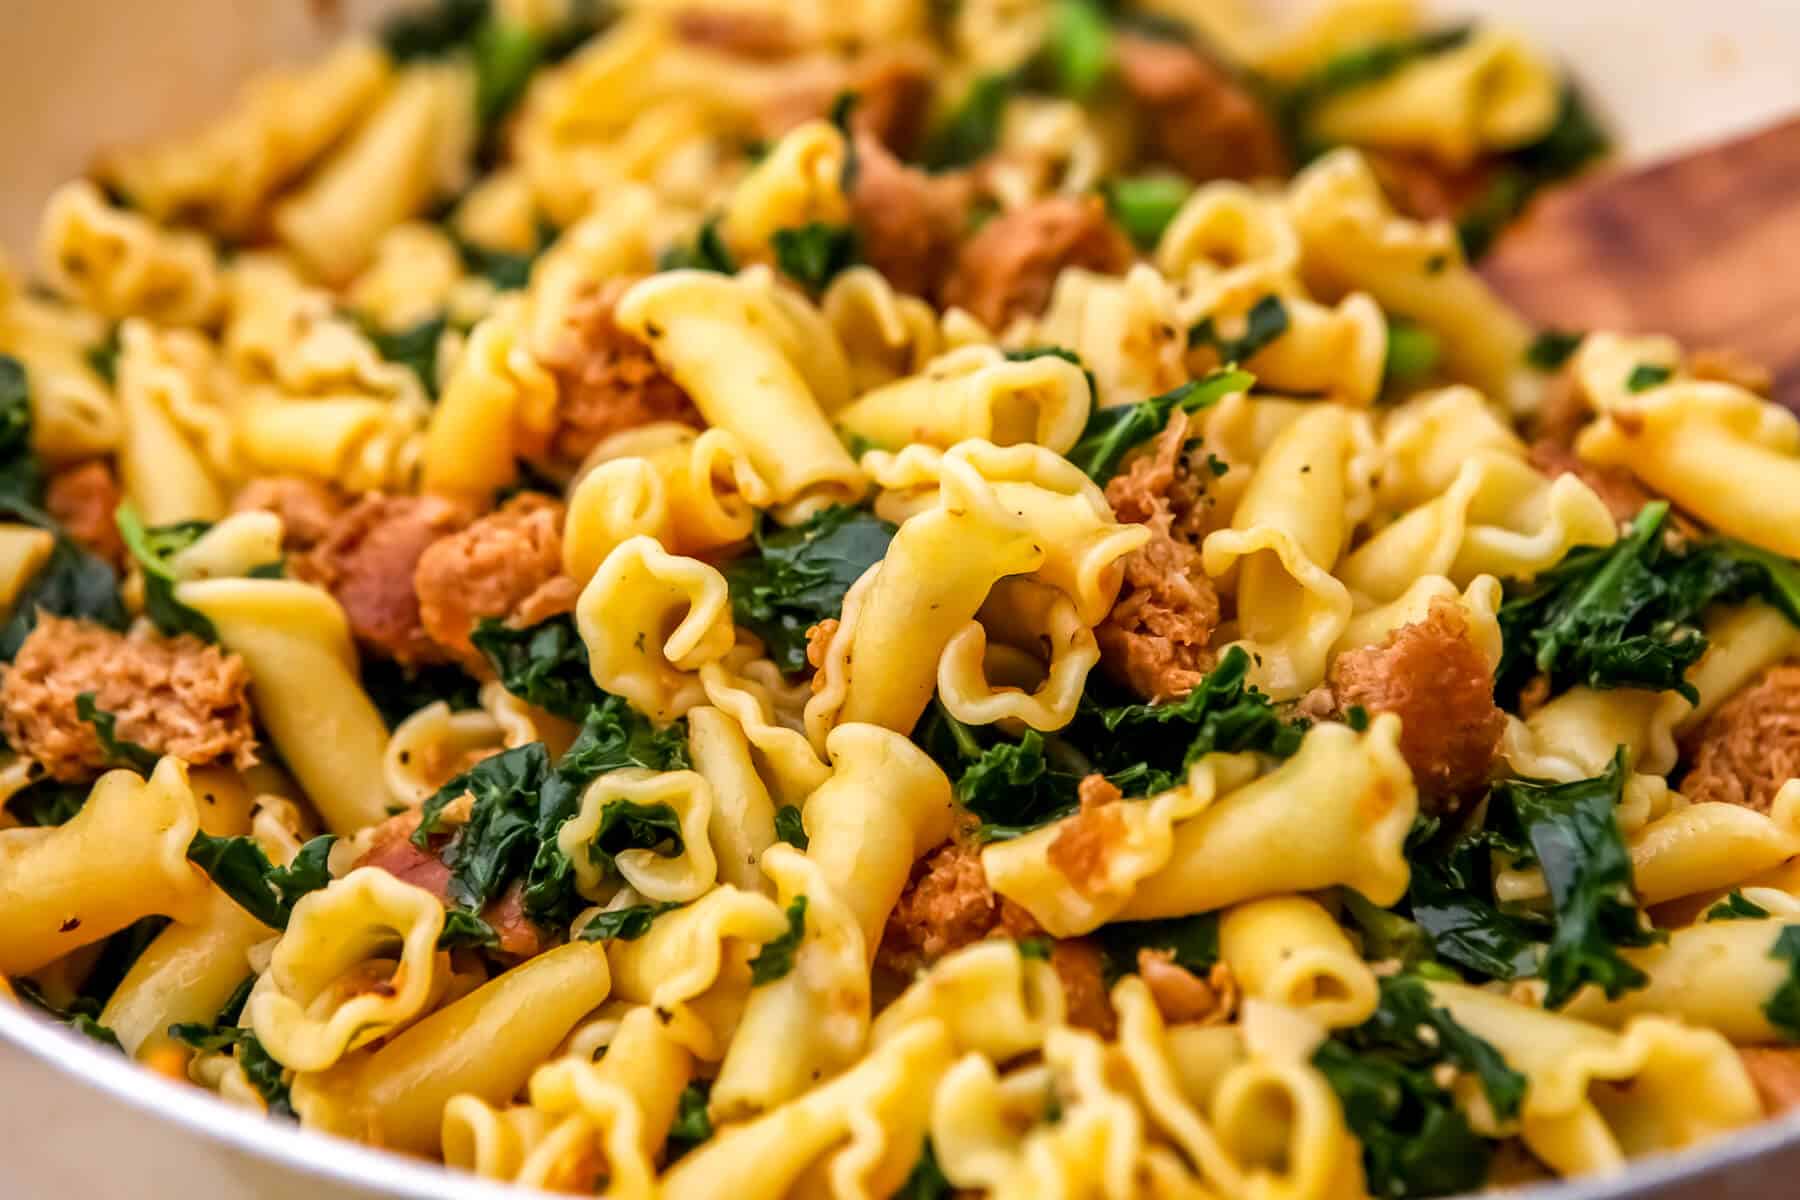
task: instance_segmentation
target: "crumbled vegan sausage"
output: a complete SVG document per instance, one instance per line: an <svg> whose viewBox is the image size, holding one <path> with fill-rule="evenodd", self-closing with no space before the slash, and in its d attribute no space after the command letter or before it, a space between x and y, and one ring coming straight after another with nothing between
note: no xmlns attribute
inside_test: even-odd
<svg viewBox="0 0 1800 1200"><path fill-rule="evenodd" d="M46 482L44 508L62 527L65 533L79 545L118 568L123 567L126 559L126 548L118 529L115 515L123 499L123 494L111 465L106 460L94 459L57 470Z"/></svg>
<svg viewBox="0 0 1800 1200"><path fill-rule="evenodd" d="M1100 197L1091 196L1053 196L991 219L962 245L942 294L946 306L962 306L992 330L1002 330L1016 317L1040 314L1049 303L1057 276L1067 268L1081 268L1104 274L1122 274L1135 259L1131 242L1109 219Z"/></svg>
<svg viewBox="0 0 1800 1200"><path fill-rule="evenodd" d="M1078 792L1080 807L1076 814L1062 823L1060 830L1047 849L1048 862L1080 892L1091 894L1096 877L1104 873L1112 849L1125 834L1120 805L1121 791L1101 774L1091 774L1082 779Z"/></svg>
<svg viewBox="0 0 1800 1200"><path fill-rule="evenodd" d="M1149 701L1184 695L1200 681L1216 660L1210 643L1220 620L1220 603L1196 545L1205 508L1204 490L1188 464L1188 415L1176 411L1166 429L1145 449L1127 460L1124 470L1109 482L1106 497L1120 520L1147 525L1152 539L1125 560L1123 586L1113 609L1095 630L1105 670L1118 682Z"/></svg>
<svg viewBox="0 0 1800 1200"><path fill-rule="evenodd" d="M1425 801L1448 802L1486 784L1505 725L1505 717L1494 702L1492 669L1468 636L1467 614L1457 602L1441 598L1433 603L1425 619L1394 630L1379 644L1342 653L1331 663L1329 683L1339 712L1359 706L1369 713L1395 713L1403 722L1399 745Z"/></svg>
<svg viewBox="0 0 1800 1200"><path fill-rule="evenodd" d="M242 659L187 634L167 639L146 631L125 635L91 622L42 614L0 682L0 725L13 748L41 764L52 778L70 782L83 781L114 764L102 749L94 725L78 716L77 699L91 692L96 708L115 717L114 736L197 765L225 760L240 768L257 762L251 708L246 694L250 676Z"/></svg>
<svg viewBox="0 0 1800 1200"><path fill-rule="evenodd" d="M1197 182L1226 178L1249 180L1284 175L1288 166L1282 138L1268 110L1228 73L1187 44L1126 33L1115 38L1115 50L1124 89L1145 111L1144 125L1157 155Z"/></svg>
<svg viewBox="0 0 1800 1200"><path fill-rule="evenodd" d="M367 850L354 862L353 867L376 867L409 884L431 893L448 907L451 869L442 861L441 848L448 838L437 838L432 849L418 847L411 840L422 816L418 810L406 810L386 820L372 832ZM479 915L496 932L501 953L521 958L531 957L544 948L544 934L524 911L522 884L516 881L483 908Z"/></svg>
<svg viewBox="0 0 1800 1200"><path fill-rule="evenodd" d="M424 632L467 667L480 668L485 660L469 639L478 621L487 617L512 618L528 605L538 621L551 614L542 602L531 603L562 577L560 530L564 505L538 493L522 492L497 510L433 542L420 556L412 576ZM558 602L574 603L573 587L554 588Z"/></svg>
<svg viewBox="0 0 1800 1200"><path fill-rule="evenodd" d="M334 523L350 503L343 493L329 484L301 476L263 476L250 481L233 497L233 512L268 511L279 517L283 525L283 547L290 551L303 551L311 548L328 536Z"/></svg>
<svg viewBox="0 0 1800 1200"><path fill-rule="evenodd" d="M1789 662L1773 666L1726 701L1692 734L1690 767L1679 788L1689 800L1697 802L1722 801L1768 812L1781 785L1800 774L1800 663Z"/></svg>
<svg viewBox="0 0 1800 1200"><path fill-rule="evenodd" d="M422 555L436 540L467 525L471 515L460 505L438 496L404 496L370 493L357 500L334 521L326 538L293 565L296 575L329 589L343 607L357 641L373 652L407 665L444 661L448 654L424 631L413 576Z"/></svg>
<svg viewBox="0 0 1800 1200"><path fill-rule="evenodd" d="M557 378L557 425L548 438L547 457L554 463L578 464L596 445L613 434L658 421L677 421L698 428L705 424L686 392L660 368L647 345L618 328L613 316L616 305L633 280L612 280L571 306L561 341L546 352L544 363Z"/></svg>
<svg viewBox="0 0 1800 1200"><path fill-rule="evenodd" d="M964 174L931 175L902 163L873 135L861 132L855 137L859 164L850 196L853 223L858 231L860 255L900 292L928 297L935 295L956 254L956 248L966 222L971 195L970 179Z"/></svg>

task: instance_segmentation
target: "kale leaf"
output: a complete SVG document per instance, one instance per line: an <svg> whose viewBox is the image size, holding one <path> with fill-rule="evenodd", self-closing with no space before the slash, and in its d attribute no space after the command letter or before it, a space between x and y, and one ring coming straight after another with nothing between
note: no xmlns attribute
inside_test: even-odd
<svg viewBox="0 0 1800 1200"><path fill-rule="evenodd" d="M989 154L998 146L1005 107L1019 85L1016 73L1008 72L982 76L972 83L958 105L944 121L929 133L921 159L927 171L942 172L968 166Z"/></svg>
<svg viewBox="0 0 1800 1200"><path fill-rule="evenodd" d="M536 827L539 797L550 769L548 752L542 742L533 742L484 758L426 800L412 842L422 849L431 849L431 836L439 831L443 808L467 793L474 797L469 817L438 853L451 872L447 893L454 905L477 912L500 893L506 883L526 870L537 850Z"/></svg>
<svg viewBox="0 0 1800 1200"><path fill-rule="evenodd" d="M1209 407L1230 394L1250 390L1256 379L1249 373L1236 370L1215 370L1204 377L1135 404L1094 409L1079 439L1065 457L1103 487L1116 473L1122 461L1131 450L1162 432L1176 408L1190 413Z"/></svg>
<svg viewBox="0 0 1800 1200"><path fill-rule="evenodd" d="M823 510L800 525L768 534L759 525L755 537L755 550L728 563L723 570L731 593L734 619L762 639L775 663L786 673L805 669L807 632L815 623L840 616L845 593L868 568L883 558L898 527L862 509L839 505Z"/></svg>
<svg viewBox="0 0 1800 1200"><path fill-rule="evenodd" d="M932 1142L928 1136L923 1143L919 1157L898 1190L892 1195L891 1200L949 1200L956 1195L956 1190L945 1177L937 1160Z"/></svg>
<svg viewBox="0 0 1800 1200"><path fill-rule="evenodd" d="M739 268L736 259L724 242L719 230L719 220L715 217L707 220L699 227L692 247L672 246L664 251L657 264L659 271L686 269L709 271L729 275L735 274Z"/></svg>
<svg viewBox="0 0 1800 1200"><path fill-rule="evenodd" d="M793 898L786 911L788 931L763 945L756 956L750 960L752 986L760 986L783 979L793 968L795 956L804 938L805 928L805 916L808 905L807 897L803 894Z"/></svg>
<svg viewBox="0 0 1800 1200"><path fill-rule="evenodd" d="M837 275L855 264L859 259L858 236L853 226L813 221L798 227L777 229L771 237L778 269L814 294L822 291Z"/></svg>
<svg viewBox="0 0 1800 1200"><path fill-rule="evenodd" d="M168 1035L202 1053L217 1053L233 1048L238 1063L246 1078L264 1101L271 1115L296 1119L283 1066L271 1057L251 1030L236 1023L238 1017L222 1015L211 1025L199 1023L178 1023L168 1027ZM240 989L246 997L247 989Z"/></svg>
<svg viewBox="0 0 1800 1200"><path fill-rule="evenodd" d="M1426 327L1395 316L1388 323L1384 378L1386 384L1409 384L1428 377L1437 367L1441 358L1441 345L1436 335Z"/></svg>
<svg viewBox="0 0 1800 1200"><path fill-rule="evenodd" d="M1541 372L1553 372L1564 366L1580 347L1586 336L1583 332L1566 331L1555 329L1546 329L1537 334L1527 349L1525 357L1527 364Z"/></svg>
<svg viewBox="0 0 1800 1200"><path fill-rule="evenodd" d="M1465 208L1457 222L1458 233L1468 259L1483 257L1503 229L1515 219L1538 192L1573 175L1610 151L1610 139L1572 83L1564 85L1556 119L1545 135L1536 142L1503 155L1484 192Z"/></svg>
<svg viewBox="0 0 1800 1200"><path fill-rule="evenodd" d="M1555 914L1555 930L1543 959L1542 974L1547 984L1546 1007L1560 1008L1586 983L1601 987L1610 1000L1649 982L1645 974L1618 955L1619 947L1642 947L1660 940L1660 935L1641 924L1633 890L1631 861L1615 817L1627 771L1622 747L1605 774L1565 784L1526 779L1498 783L1489 795L1489 823L1530 846L1544 874Z"/></svg>
<svg viewBox="0 0 1800 1200"><path fill-rule="evenodd" d="M776 837L781 841L804 851L809 845L809 839L805 830L801 810L793 805L783 805L775 811L774 826Z"/></svg>
<svg viewBox="0 0 1800 1200"><path fill-rule="evenodd" d="M380 40L390 56L399 62L441 57L467 45L477 31L490 15L490 0L436 0L431 4L405 10L385 21L379 31Z"/></svg>
<svg viewBox="0 0 1800 1200"><path fill-rule="evenodd" d="M1745 897L1741 891L1734 890L1725 898L1709 908L1703 918L1704 922L1728 921L1765 918L1771 915L1767 909Z"/></svg>
<svg viewBox="0 0 1800 1200"><path fill-rule="evenodd" d="M108 767L121 767L146 775L153 771L160 757L156 752L132 741L117 736L115 715L98 708L93 692L82 692L76 698L77 718L92 725Z"/></svg>
<svg viewBox="0 0 1800 1200"><path fill-rule="evenodd" d="M408 368L414 372L428 396L435 400L438 396L438 349L441 337L448 327L448 319L440 313L399 331L388 331L367 322L362 323L363 332L382 358Z"/></svg>
<svg viewBox="0 0 1800 1200"><path fill-rule="evenodd" d="M1134 177L1119 177L1108 182L1103 189L1108 209L1113 219L1142 250L1153 249L1195 188L1192 182L1180 176L1171 174L1153 174Z"/></svg>
<svg viewBox="0 0 1800 1200"><path fill-rule="evenodd" d="M1480 976L1507 981L1537 974L1546 928L1531 919L1502 911L1493 901L1487 840L1477 837L1460 839L1440 855L1413 854L1408 896L1411 919L1425 932L1437 958Z"/></svg>
<svg viewBox="0 0 1800 1200"><path fill-rule="evenodd" d="M1279 296L1271 294L1261 298L1247 313L1244 333L1228 339L1218 332L1214 318L1208 316L1189 329L1187 340L1190 348L1209 346L1215 350L1223 364L1232 365L1244 363L1286 333L1290 326L1290 318L1285 304Z"/></svg>
<svg viewBox="0 0 1800 1200"><path fill-rule="evenodd" d="M117 527L128 551L142 571L144 582L144 611L161 634L171 637L186 633L208 641L217 641L217 633L209 619L199 612L179 602L175 597L176 577L170 562L176 554L192 545L212 527L208 522L196 521L146 528L132 503L120 505L115 515Z"/></svg>
<svg viewBox="0 0 1800 1200"><path fill-rule="evenodd" d="M326 862L336 837L324 834L303 844L287 867L274 867L258 843L249 836L215 837L199 830L189 844L187 858L206 872L213 882L244 911L272 929L285 930L295 905L301 897L328 886L332 879Z"/></svg>
<svg viewBox="0 0 1800 1200"><path fill-rule="evenodd" d="M1800 1041L1800 925L1787 925L1780 931L1769 952L1770 958L1788 963L1788 976L1764 1004L1763 1010L1772 1025L1791 1041Z"/></svg>
<svg viewBox="0 0 1800 1200"><path fill-rule="evenodd" d="M21 1000L52 1020L66 1025L74 1031L93 1041L123 1054L124 1049L115 1032L98 1020L103 1005L85 997L77 997L65 1008L59 1008L48 1001L35 981L24 976L11 981L13 989Z"/></svg>
<svg viewBox="0 0 1800 1200"><path fill-rule="evenodd" d="M421 709L440 700L447 702L454 712L479 707L479 683L458 666L451 664L434 664L410 668L376 655L363 655L361 667L361 681L363 688L382 716L390 730Z"/></svg>
<svg viewBox="0 0 1800 1200"><path fill-rule="evenodd" d="M1101 949L1104 975L1108 988L1121 977L1138 972L1138 958L1140 950L1165 951L1171 954L1173 963L1204 979L1219 958L1219 918L1217 912L1165 919L1117 922L1101 926L1094 935Z"/></svg>
<svg viewBox="0 0 1800 1200"><path fill-rule="evenodd" d="M668 1131L666 1163L671 1163L711 1138L714 1132L708 1109L711 1082L704 1079L695 1079L687 1084L679 1096L677 1112Z"/></svg>
<svg viewBox="0 0 1800 1200"><path fill-rule="evenodd" d="M612 940L637 940L648 932L657 917L684 906L678 902L660 902L606 910L597 913L582 929L578 937L585 941Z"/></svg>
<svg viewBox="0 0 1800 1200"><path fill-rule="evenodd" d="M1148 763L1172 772L1184 770L1206 754L1256 751L1285 759L1298 750L1307 725L1302 721L1284 719L1264 693L1246 682L1251 656L1239 646L1231 647L1197 686L1178 702L1155 704L1132 704L1104 711L1101 718L1107 732L1116 736L1109 757L1119 754L1121 744L1127 744ZM1168 752L1179 748L1179 760Z"/></svg>
<svg viewBox="0 0 1800 1200"><path fill-rule="evenodd" d="M498 947L499 935L488 923L472 913L455 908L446 910L444 924L436 944L438 950L446 950L462 948L477 949Z"/></svg>
<svg viewBox="0 0 1800 1200"><path fill-rule="evenodd" d="M1403 974L1382 979L1380 1007L1366 1024L1339 1033L1319 1047L1312 1060L1340 1098L1347 1124L1361 1143L1369 1190L1376 1196L1411 1199L1477 1191L1486 1180L1492 1147L1472 1130L1447 1087L1438 1081L1437 1069L1444 1064L1477 1077L1496 1115L1504 1120L1518 1114L1526 1087L1526 1077L1511 1069L1493 1046L1461 1026L1448 1011L1433 1004L1424 982Z"/></svg>
<svg viewBox="0 0 1800 1200"><path fill-rule="evenodd" d="M489 660L506 690L521 699L565 719L580 721L589 710L604 703L609 697L593 682L587 649L571 614L558 614L532 626L517 629L496 618L484 618L470 637L473 643Z"/></svg>
<svg viewBox="0 0 1800 1200"><path fill-rule="evenodd" d="M1112 69L1112 32L1105 5L1097 0L1058 0L1051 8L1049 30L1034 67L1043 75L1054 93L1080 101L1092 98Z"/></svg>
<svg viewBox="0 0 1800 1200"><path fill-rule="evenodd" d="M682 853L684 846L679 817L672 807L666 803L644 804L622 799L609 802L602 811L599 828L588 844L589 861L610 871L616 870L615 859L618 854L631 849L645 849L664 857L675 857Z"/></svg>

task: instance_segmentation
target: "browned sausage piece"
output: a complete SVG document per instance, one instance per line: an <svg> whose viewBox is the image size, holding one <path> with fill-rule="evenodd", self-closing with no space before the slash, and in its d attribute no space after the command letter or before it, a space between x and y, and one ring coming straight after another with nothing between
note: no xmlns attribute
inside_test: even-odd
<svg viewBox="0 0 1800 1200"><path fill-rule="evenodd" d="M413 577L423 630L467 668L482 669L485 659L469 638L479 620L490 617L511 618L562 574L560 529L564 511L562 503L536 493L524 492L511 499L503 507L432 543L419 558ZM541 604L532 606L532 615L539 621L549 614ZM572 607L573 586L556 590Z"/></svg>
<svg viewBox="0 0 1800 1200"><path fill-rule="evenodd" d="M48 478L45 494L45 509L77 544L120 569L125 565L126 549L118 529L115 515L123 499L123 494L110 464L104 460L94 459L60 469Z"/></svg>
<svg viewBox="0 0 1800 1200"><path fill-rule="evenodd" d="M677 421L700 429L705 423L685 391L660 369L647 345L619 329L612 317L618 300L634 280L612 280L571 306L561 340L544 358L558 383L557 423L545 451L552 463L578 464L596 445L613 434L658 421Z"/></svg>
<svg viewBox="0 0 1800 1200"><path fill-rule="evenodd" d="M954 258L966 221L972 188L966 174L932 175L903 164L870 133L857 134L858 165L851 196L852 215L863 260L883 274L897 291L928 297L935 295Z"/></svg>
<svg viewBox="0 0 1800 1200"><path fill-rule="evenodd" d="M1424 801L1448 802L1486 784L1506 721L1493 699L1494 678L1484 657L1468 636L1467 615L1457 602L1441 598L1433 603L1425 620L1396 628L1379 644L1345 652L1333 660L1328 677L1340 713L1358 705L1370 713L1394 713L1402 719L1400 747Z"/></svg>
<svg viewBox="0 0 1800 1200"><path fill-rule="evenodd" d="M1681 782L1681 793L1694 802L1722 801L1768 812L1781 785L1800 774L1800 664L1790 662L1773 666L1730 698L1702 724L1691 738L1692 765Z"/></svg>
<svg viewBox="0 0 1800 1200"><path fill-rule="evenodd" d="M356 640L370 651L408 666L447 660L449 654L425 633L413 577L421 556L436 540L467 525L469 513L456 503L437 496L405 496L369 493L357 500L334 521L327 536L293 566L296 575L330 589L344 609Z"/></svg>
<svg viewBox="0 0 1800 1200"><path fill-rule="evenodd" d="M943 288L944 305L963 307L994 331L1002 330L1016 317L1040 314L1048 304L1058 275L1071 266L1105 274L1123 274L1135 257L1130 241L1109 219L1100 197L1091 196L1053 196L991 219L960 247L953 272Z"/></svg>
<svg viewBox="0 0 1800 1200"><path fill-rule="evenodd" d="M1245 180L1286 176L1288 165L1283 141L1269 112L1226 71L1186 44L1125 33L1114 41L1123 87L1144 110L1144 124L1157 155L1197 182L1226 178Z"/></svg>
<svg viewBox="0 0 1800 1200"><path fill-rule="evenodd" d="M225 761L244 768L257 762L251 708L246 694L250 676L242 659L187 634L166 639L149 632L125 635L95 623L43 614L0 681L0 725L12 747L41 764L52 777L71 782L89 779L110 765L93 724L77 715L77 697L92 692L96 708L115 717L114 735L160 754L172 754L194 765Z"/></svg>

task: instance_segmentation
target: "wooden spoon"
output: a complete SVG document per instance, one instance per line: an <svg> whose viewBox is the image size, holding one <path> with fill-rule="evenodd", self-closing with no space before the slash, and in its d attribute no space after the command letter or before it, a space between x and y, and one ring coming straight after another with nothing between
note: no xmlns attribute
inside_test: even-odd
<svg viewBox="0 0 1800 1200"><path fill-rule="evenodd" d="M1690 349L1733 349L1772 370L1775 399L1800 412L1800 117L1766 130L1648 167L1598 174L1547 195L1483 262L1482 273L1501 294L1539 325L1575 330L1598 329L1669 333Z"/></svg>

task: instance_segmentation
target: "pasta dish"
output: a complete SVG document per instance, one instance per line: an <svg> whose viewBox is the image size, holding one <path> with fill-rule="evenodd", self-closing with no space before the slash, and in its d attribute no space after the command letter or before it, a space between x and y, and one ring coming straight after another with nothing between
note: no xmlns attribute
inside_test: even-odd
<svg viewBox="0 0 1800 1200"><path fill-rule="evenodd" d="M1488 289L1474 264L1535 195L1605 154L1606 134L1559 63L1502 24L1427 25L1407 0L1337 0L1284 24L1215 0L444 0L253 82L206 126L109 151L47 202L34 261L0 274L0 995L234 1105L500 1181L619 1198L1197 1197L1206 1200L1410 1200L1603 1171L1726 1136L1800 1103L1800 432L1755 363L1663 337L1534 329Z"/></svg>

